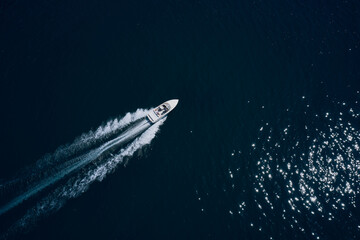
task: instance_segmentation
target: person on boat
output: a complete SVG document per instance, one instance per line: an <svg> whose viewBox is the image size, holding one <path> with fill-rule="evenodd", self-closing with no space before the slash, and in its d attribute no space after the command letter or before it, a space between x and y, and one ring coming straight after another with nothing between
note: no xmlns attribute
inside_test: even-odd
<svg viewBox="0 0 360 240"><path fill-rule="evenodd" d="M160 115L162 115L163 107L164 106L159 106L156 110L156 112Z"/></svg>
<svg viewBox="0 0 360 240"><path fill-rule="evenodd" d="M167 112L168 110L168 109L164 104L163 106L163 114Z"/></svg>

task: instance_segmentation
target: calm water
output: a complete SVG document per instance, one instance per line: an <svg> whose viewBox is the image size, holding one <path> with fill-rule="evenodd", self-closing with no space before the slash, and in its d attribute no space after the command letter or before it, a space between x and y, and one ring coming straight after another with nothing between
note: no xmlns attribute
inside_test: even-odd
<svg viewBox="0 0 360 240"><path fill-rule="evenodd" d="M59 176L59 181L48 186L0 216L0 234L10 239L294 239L360 239L360 121L360 4L356 1L202 1L85 1L6 1L0 4L0 93L2 145L0 202L2 206L16 196L23 196L27 185L46 182L54 176ZM110 140L123 135L126 126L136 132L135 122L145 116L148 109L172 98L180 98L179 105L165 121L144 133L127 145L119 146L113 154L95 158L94 162L65 177L61 175L70 165L80 163L74 156L85 156Z"/></svg>

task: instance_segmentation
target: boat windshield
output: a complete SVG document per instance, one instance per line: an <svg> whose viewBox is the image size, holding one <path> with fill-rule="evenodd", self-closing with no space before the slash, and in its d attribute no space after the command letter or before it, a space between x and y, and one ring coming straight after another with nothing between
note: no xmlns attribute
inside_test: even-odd
<svg viewBox="0 0 360 240"><path fill-rule="evenodd" d="M157 116L165 115L164 114L171 108L167 105L169 104L163 104L159 106L153 111L156 113Z"/></svg>

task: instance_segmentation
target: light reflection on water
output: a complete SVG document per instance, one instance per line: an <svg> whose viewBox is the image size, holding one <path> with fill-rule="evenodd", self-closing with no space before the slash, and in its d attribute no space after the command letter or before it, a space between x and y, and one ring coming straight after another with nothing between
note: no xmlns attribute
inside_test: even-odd
<svg viewBox="0 0 360 240"><path fill-rule="evenodd" d="M331 222L339 223L343 220L347 221L347 227L350 231L349 236L352 237L359 234L358 230L359 220L354 216L353 211L357 206L357 197L360 191L360 158L359 147L360 143L359 114L345 103L335 103L339 108L338 112L328 112L322 115L318 114L311 116L305 110L304 114L308 114L308 120L300 124L295 121L280 129L265 124L259 128L259 136L256 142L251 145L253 153L256 153L258 157L254 185L255 196L254 200L259 210L264 217L265 226L270 224L272 218L276 218L280 214L285 226L300 232L311 238L321 238L327 234L323 230L322 225ZM312 107L306 104L307 108Z"/></svg>
<svg viewBox="0 0 360 240"><path fill-rule="evenodd" d="M240 238L281 239L328 239L333 238L340 239L355 239L360 237L360 212L356 209L359 204L360 182L360 109L357 101L348 104L344 102L331 102L329 99L326 107L320 106L321 112L309 102L306 97L300 97L298 109L286 108L282 110L281 119L277 122L263 120L253 141L249 143L250 152L244 148L234 149L228 153L228 165L217 185L208 184L209 180L205 176L203 184L196 191L196 198L199 203L199 210L204 217L214 214L221 216L226 215L232 223L228 228L239 232ZM215 204L215 198L220 200Z"/></svg>

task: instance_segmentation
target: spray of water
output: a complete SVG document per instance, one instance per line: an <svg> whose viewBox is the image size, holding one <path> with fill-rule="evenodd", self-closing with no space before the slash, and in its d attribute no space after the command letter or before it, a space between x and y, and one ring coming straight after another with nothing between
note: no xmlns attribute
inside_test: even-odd
<svg viewBox="0 0 360 240"><path fill-rule="evenodd" d="M139 109L132 113L128 113L124 116L110 120L95 130L83 134L77 138L70 144L60 146L53 154L47 154L33 164L23 169L11 179L1 183L0 184L1 199L5 197L13 197L24 192L24 189L28 189L32 188L45 178L53 175L69 166L73 165L79 159L78 157L89 152L91 150L110 139L118 135L131 124L145 117L149 110ZM0 205L4 204L4 202L0 201Z"/></svg>
<svg viewBox="0 0 360 240"><path fill-rule="evenodd" d="M151 126L144 118L148 111L140 109L134 113L129 113L122 118L109 121L104 126L100 127L95 131L83 135L71 144L60 148L52 155L48 155L35 165L38 171L38 177L35 170L29 174L25 175L24 179L17 178L6 183L1 186L2 189L13 187L20 183L28 181L26 190L6 204L1 207L0 211L0 215L5 213L46 188L53 185L62 179L69 178L63 183L59 184L48 193L32 207L27 210L24 216L14 224L11 227L4 236L6 237L19 231L19 228L27 228L37 221L41 217L45 216L60 209L68 199L75 198L87 190L92 182L97 181L101 181L120 164L124 163L124 159L132 156L135 152L151 142L160 127L166 119L163 119ZM55 166L56 171L48 169L51 173L42 174L42 171L46 171L48 166ZM88 164L95 161L97 164ZM116 135L116 138L110 138Z"/></svg>

